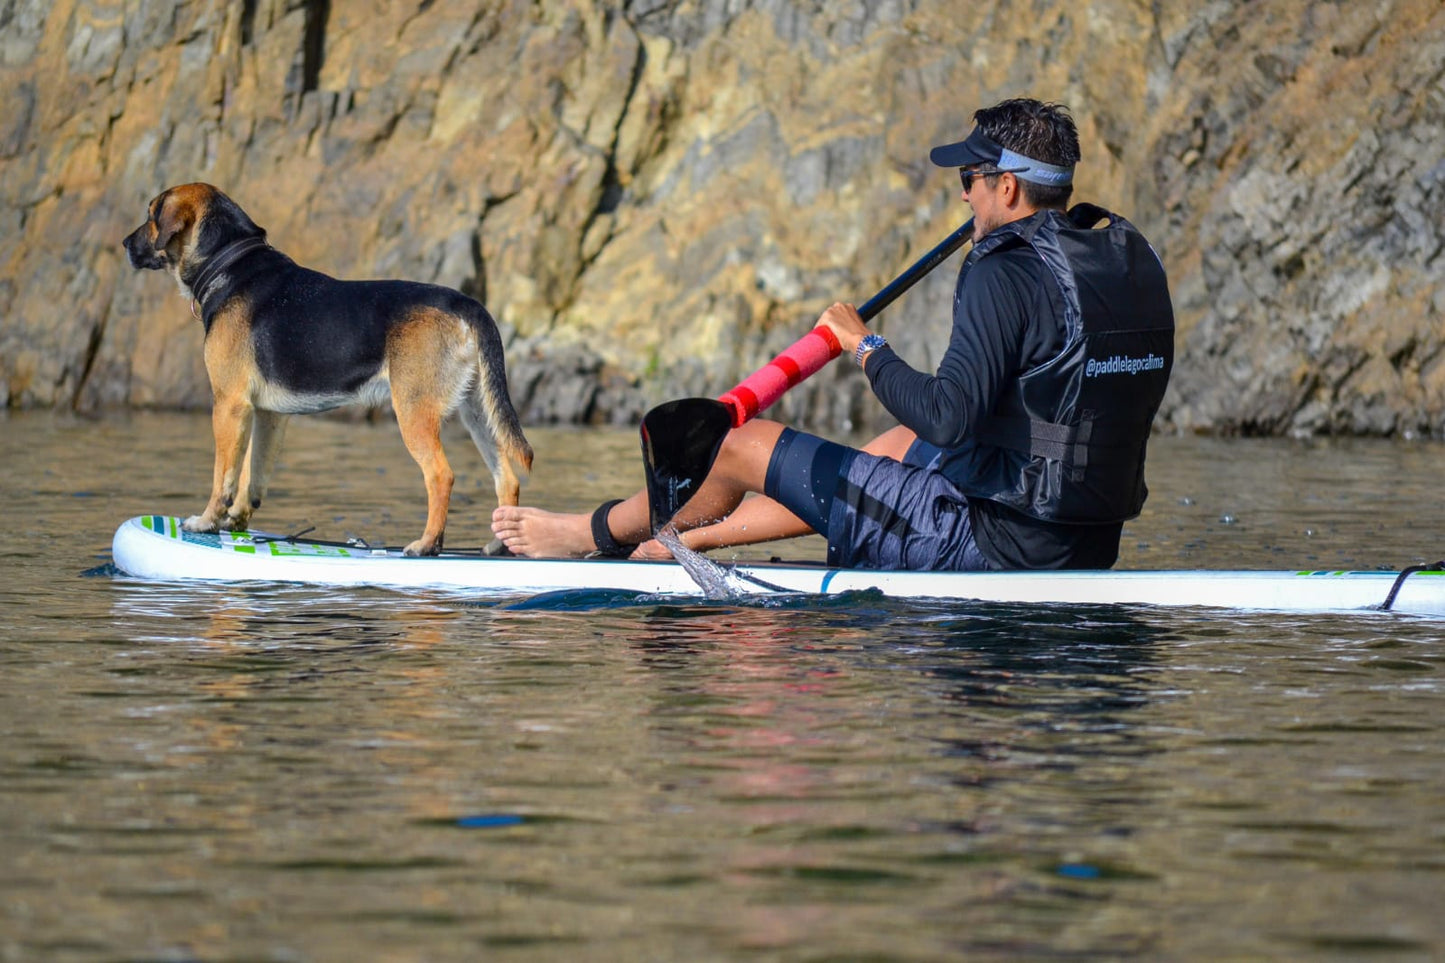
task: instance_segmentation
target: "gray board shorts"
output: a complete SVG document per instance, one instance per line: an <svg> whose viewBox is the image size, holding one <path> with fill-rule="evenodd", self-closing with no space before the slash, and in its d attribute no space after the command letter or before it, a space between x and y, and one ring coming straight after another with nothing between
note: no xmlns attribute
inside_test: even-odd
<svg viewBox="0 0 1445 963"><path fill-rule="evenodd" d="M935 467L943 451L921 440L913 443L902 462L874 455L786 427L777 441L767 469L764 493L782 504L828 540L827 564L833 567L900 570L980 571L994 568L979 549L975 539L966 496Z"/></svg>

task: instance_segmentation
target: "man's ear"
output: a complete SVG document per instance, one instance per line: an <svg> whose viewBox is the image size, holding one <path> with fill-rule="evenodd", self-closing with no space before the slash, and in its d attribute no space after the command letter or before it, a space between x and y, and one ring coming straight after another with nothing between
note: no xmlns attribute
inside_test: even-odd
<svg viewBox="0 0 1445 963"><path fill-rule="evenodd" d="M1022 200L1022 191L1020 183L1014 173L1008 173L1000 177L1002 195L1001 200L1006 207L1012 207Z"/></svg>

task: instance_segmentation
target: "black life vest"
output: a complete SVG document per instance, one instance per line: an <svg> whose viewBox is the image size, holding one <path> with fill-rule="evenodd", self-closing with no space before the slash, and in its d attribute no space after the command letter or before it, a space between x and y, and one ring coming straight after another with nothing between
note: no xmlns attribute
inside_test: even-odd
<svg viewBox="0 0 1445 963"><path fill-rule="evenodd" d="M949 473L969 495L996 501L1035 518L1062 523L1099 524L1137 517L1147 496L1144 474L1145 453L1152 420L1162 400L1172 366L1174 318L1163 265L1143 235L1126 220L1094 205L1080 204L1067 213L1047 211L997 229L981 241L968 256L959 280L976 261L1004 248L1026 244L1034 249L1058 285L1067 341L1055 357L1023 374L1006 388L994 411L970 440L949 458Z"/></svg>

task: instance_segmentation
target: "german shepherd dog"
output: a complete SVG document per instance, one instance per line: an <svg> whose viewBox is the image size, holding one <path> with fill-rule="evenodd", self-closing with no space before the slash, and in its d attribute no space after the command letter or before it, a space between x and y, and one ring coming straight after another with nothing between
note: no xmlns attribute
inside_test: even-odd
<svg viewBox="0 0 1445 963"><path fill-rule="evenodd" d="M454 476L440 444L441 423L457 409L492 475L499 504L515 506L534 457L508 395L502 344L494 320L480 303L452 289L407 281L342 281L302 267L267 243L266 234L237 204L214 186L195 183L168 189L149 202L147 220L123 241L131 264L138 269L167 270L173 275L204 327L204 359L213 393L214 473L210 499L202 513L184 520L187 531L244 530L263 499L289 414L319 412L348 404L377 404L390 397L406 447L421 468L427 492L427 519L423 534L404 548L406 555L432 555L441 551Z"/></svg>

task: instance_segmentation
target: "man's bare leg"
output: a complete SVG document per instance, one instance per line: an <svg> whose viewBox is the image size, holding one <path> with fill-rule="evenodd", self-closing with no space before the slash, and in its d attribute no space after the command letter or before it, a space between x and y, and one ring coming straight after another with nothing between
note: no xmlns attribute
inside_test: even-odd
<svg viewBox="0 0 1445 963"><path fill-rule="evenodd" d="M747 492L762 490L772 450L784 426L774 422L753 421L728 433L707 479L674 521L680 532L715 522L736 510ZM515 554L534 557L580 557L594 550L590 514L552 513L533 508L503 506L493 511L492 531ZM649 504L645 490L636 493L613 508L607 518L609 530L620 544L647 542L651 537ZM654 545L662 554L641 554L637 557L668 557L666 550Z"/></svg>
<svg viewBox="0 0 1445 963"><path fill-rule="evenodd" d="M719 548L747 545L813 534L813 529L778 502L764 495L744 500L732 513L717 522L686 530L681 537L683 544L694 551L704 552ZM898 426L874 438L861 449L865 452L902 461L917 436L912 430ZM640 545L633 557L648 558L666 558L671 556L665 547L654 540Z"/></svg>
<svg viewBox="0 0 1445 963"><path fill-rule="evenodd" d="M813 530L780 503L763 496L742 500L748 492L760 492L765 484L767 468L783 426L769 421L753 421L729 433L707 480L674 521L684 545L696 551L753 544L811 534ZM492 530L514 554L538 557L580 557L594 550L590 514L563 514L522 507L495 509ZM651 538L649 502L644 489L612 508L607 517L609 531L620 544L640 543L633 558L664 559L672 556L665 546ZM901 461L917 435L900 425L874 438L861 450Z"/></svg>
<svg viewBox="0 0 1445 963"><path fill-rule="evenodd" d="M915 432L903 426L896 426L874 438L862 448L863 452L890 458L901 462L917 437Z"/></svg>
<svg viewBox="0 0 1445 963"><path fill-rule="evenodd" d="M741 546L813 534L813 529L780 503L766 496L758 495L742 501L734 510L720 520L693 528L680 529L679 538L683 545L695 551L704 552L719 548ZM640 544L631 557L642 559L664 559L672 557L670 550L655 538Z"/></svg>

